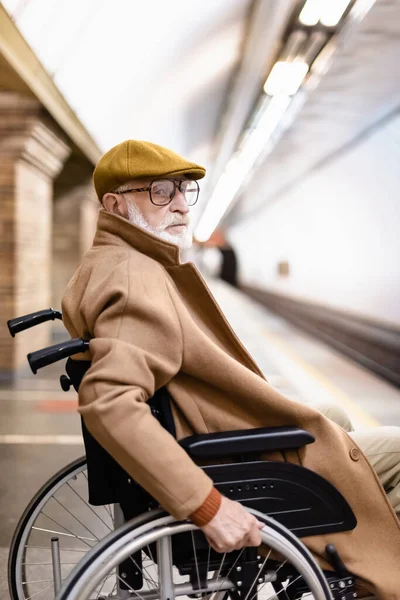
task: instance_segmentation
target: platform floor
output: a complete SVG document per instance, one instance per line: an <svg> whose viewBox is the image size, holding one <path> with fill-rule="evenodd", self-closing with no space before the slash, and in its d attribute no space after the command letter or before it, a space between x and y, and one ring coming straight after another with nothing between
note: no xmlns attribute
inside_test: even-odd
<svg viewBox="0 0 400 600"><path fill-rule="evenodd" d="M334 402L342 406L349 414L355 427L369 427L381 424L400 425L400 390L391 385L327 346L306 334L223 282L209 281L211 289L237 334L254 357L268 380L286 396L300 401L319 402ZM80 422L76 411L77 401L75 392L62 393L57 379L63 371L61 364L46 368L36 376L21 377L12 387L0 386L0 600L9 600L6 573L8 549L14 529L24 508L37 489L57 470L84 453L80 432Z"/></svg>

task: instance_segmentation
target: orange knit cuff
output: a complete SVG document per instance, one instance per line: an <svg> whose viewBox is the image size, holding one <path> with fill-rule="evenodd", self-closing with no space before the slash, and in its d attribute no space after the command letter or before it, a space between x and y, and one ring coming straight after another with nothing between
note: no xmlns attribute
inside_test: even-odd
<svg viewBox="0 0 400 600"><path fill-rule="evenodd" d="M220 507L221 503L222 497L219 491L214 487L213 487L211 491L201 506L192 513L189 518L196 526L201 527L207 524L211 521L218 511Z"/></svg>

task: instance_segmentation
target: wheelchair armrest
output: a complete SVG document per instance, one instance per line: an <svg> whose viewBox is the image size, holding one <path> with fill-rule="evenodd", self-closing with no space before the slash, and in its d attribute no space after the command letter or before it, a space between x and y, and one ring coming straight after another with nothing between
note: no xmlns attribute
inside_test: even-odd
<svg viewBox="0 0 400 600"><path fill-rule="evenodd" d="M287 426L283 427L259 428L224 432L220 432L209 434L196 434L180 440L180 444L192 458L214 458L231 456L235 455L258 454L267 451L297 449L307 444L313 443L315 439L311 434L306 431L293 426Z"/></svg>

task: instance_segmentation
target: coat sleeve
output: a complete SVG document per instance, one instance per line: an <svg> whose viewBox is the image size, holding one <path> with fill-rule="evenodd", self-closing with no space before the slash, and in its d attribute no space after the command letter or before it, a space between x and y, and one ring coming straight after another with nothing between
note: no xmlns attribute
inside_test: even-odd
<svg viewBox="0 0 400 600"><path fill-rule="evenodd" d="M153 273L136 272L127 260L120 264L104 277L97 277L94 285L89 284L81 305L83 316L93 337L90 343L92 365L82 381L79 392L80 412L89 431L98 441L142 487L146 489L167 511L177 518L186 518L200 507L213 488L212 481L188 456L175 440L152 415L147 401L155 391L171 380L181 367L183 352L182 332L178 315L171 297L166 276L162 269Z"/></svg>

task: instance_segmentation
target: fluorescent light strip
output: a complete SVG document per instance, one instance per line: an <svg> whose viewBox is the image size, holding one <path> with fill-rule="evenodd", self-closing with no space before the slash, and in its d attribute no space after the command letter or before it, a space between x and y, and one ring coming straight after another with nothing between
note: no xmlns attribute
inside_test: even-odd
<svg viewBox="0 0 400 600"><path fill-rule="evenodd" d="M299 21L306 26L314 26L320 21L324 26L331 27L336 26L339 22L348 6L351 0L307 0L299 16Z"/></svg>
<svg viewBox="0 0 400 600"><path fill-rule="evenodd" d="M320 18L321 12L321 5L323 2L323 0L307 0L299 16L299 19L302 24L309 26L313 26L317 24Z"/></svg>
<svg viewBox="0 0 400 600"><path fill-rule="evenodd" d="M295 60L292 62L279 61L275 63L264 85L264 90L269 96L284 95L291 96L296 94L306 75L309 69L309 65L301 60Z"/></svg>
<svg viewBox="0 0 400 600"><path fill-rule="evenodd" d="M256 127L249 133L242 150L232 157L217 184L195 231L195 238L200 242L207 241L237 195L243 183L248 176L250 171L262 153L290 103L291 97L286 96L275 96L271 99L266 101L266 106Z"/></svg>
<svg viewBox="0 0 400 600"><path fill-rule="evenodd" d="M351 0L335 0L334 2L332 1L324 2L324 6L322 11L320 20L323 25L330 27L336 26L339 22L347 8Z"/></svg>

